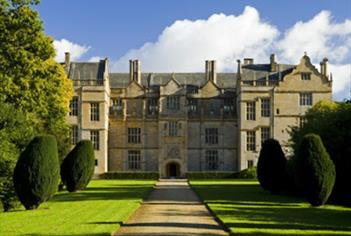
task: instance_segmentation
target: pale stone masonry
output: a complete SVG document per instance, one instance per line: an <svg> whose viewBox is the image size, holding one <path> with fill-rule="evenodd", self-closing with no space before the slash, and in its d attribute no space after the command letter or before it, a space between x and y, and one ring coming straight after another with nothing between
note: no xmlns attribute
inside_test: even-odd
<svg viewBox="0 0 351 236"><path fill-rule="evenodd" d="M332 100L332 80L327 72L327 59L322 59L320 72L312 65L308 56L304 55L297 65L278 64L273 53L268 64L254 64L253 59L246 58L242 64L238 59L237 73L216 73L216 61L205 61L205 73L142 73L140 60L130 60L130 73L109 73L107 59L96 62L71 62L67 53L64 65L69 78L73 80L75 93L71 103L71 111L67 119L72 126L72 144L82 139L92 139L96 152L96 174L112 171L148 171L159 172L162 177L173 176L184 176L186 172L209 171L238 171L257 164L257 160L262 142L268 138L276 138L283 146L285 151L289 156L289 131L292 127L301 125L306 110L322 99Z"/></svg>

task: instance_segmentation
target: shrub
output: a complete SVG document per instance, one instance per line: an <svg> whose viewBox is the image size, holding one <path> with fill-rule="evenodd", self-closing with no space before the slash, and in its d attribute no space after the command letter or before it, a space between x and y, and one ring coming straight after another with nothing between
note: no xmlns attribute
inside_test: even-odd
<svg viewBox="0 0 351 236"><path fill-rule="evenodd" d="M3 208L4 212L6 212L17 207L18 203L18 199L14 188L12 176L7 176L9 177L3 178L0 181L0 198Z"/></svg>
<svg viewBox="0 0 351 236"><path fill-rule="evenodd" d="M13 177L15 189L20 200L27 210L36 208L43 202L51 198L57 190L59 179L59 161L56 141L53 136L38 136L33 139L22 153L19 158L15 167Z"/></svg>
<svg viewBox="0 0 351 236"><path fill-rule="evenodd" d="M159 179L159 173L157 172L109 172L102 174L102 176L101 177L105 179Z"/></svg>
<svg viewBox="0 0 351 236"><path fill-rule="evenodd" d="M301 190L303 195L306 197L307 201L311 203L311 205L316 206L323 205L328 199L333 189L336 174L334 165L327 152L319 136L315 134L307 134L303 139L299 149L298 155L295 161L295 166L296 186Z"/></svg>
<svg viewBox="0 0 351 236"><path fill-rule="evenodd" d="M245 169L239 172L233 174L235 175L231 176L234 178L245 179L257 179L257 167L252 167Z"/></svg>
<svg viewBox="0 0 351 236"><path fill-rule="evenodd" d="M79 190L85 189L92 177L94 173L95 159L94 154L94 150L92 144L90 140L83 140L79 142L63 161L61 168L61 177L63 182L66 186L69 192L73 192Z"/></svg>
<svg viewBox="0 0 351 236"><path fill-rule="evenodd" d="M270 191L274 193L279 192L283 189L285 180L286 159L280 145L278 141L273 139L267 139L263 144L260 153L257 166L257 176L261 186L265 189Z"/></svg>

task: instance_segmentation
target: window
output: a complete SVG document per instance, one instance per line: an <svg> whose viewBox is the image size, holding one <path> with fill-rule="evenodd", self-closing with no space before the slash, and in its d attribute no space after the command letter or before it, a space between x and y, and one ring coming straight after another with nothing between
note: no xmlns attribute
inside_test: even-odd
<svg viewBox="0 0 351 236"><path fill-rule="evenodd" d="M71 128L71 143L72 145L76 145L78 142L78 127L77 125L73 125Z"/></svg>
<svg viewBox="0 0 351 236"><path fill-rule="evenodd" d="M256 149L256 138L255 131L247 131L247 138L246 142L247 140L246 146L247 144L247 151L255 151Z"/></svg>
<svg viewBox="0 0 351 236"><path fill-rule="evenodd" d="M179 97L177 96L171 96L167 97L167 109L170 110L175 110L173 111L179 110L180 106Z"/></svg>
<svg viewBox="0 0 351 236"><path fill-rule="evenodd" d="M111 104L112 110L121 111L123 108L123 103L122 99L117 98L113 98L112 100L111 98Z"/></svg>
<svg viewBox="0 0 351 236"><path fill-rule="evenodd" d="M225 98L224 100L223 111L227 113L235 111L234 110L234 102L233 98Z"/></svg>
<svg viewBox="0 0 351 236"><path fill-rule="evenodd" d="M311 78L311 74L309 73L301 73L301 79L304 80L310 80Z"/></svg>
<svg viewBox="0 0 351 236"><path fill-rule="evenodd" d="M261 116L264 117L269 117L270 115L270 99L268 98L263 98L265 99L261 99Z"/></svg>
<svg viewBox="0 0 351 236"><path fill-rule="evenodd" d="M170 122L169 123L169 136L177 136L178 134L178 123L173 121L172 121Z"/></svg>
<svg viewBox="0 0 351 236"><path fill-rule="evenodd" d="M140 139L141 133L141 128L128 128L128 143L140 143L141 141L141 137Z"/></svg>
<svg viewBox="0 0 351 236"><path fill-rule="evenodd" d="M206 128L205 131L205 143L208 144L218 144L218 128Z"/></svg>
<svg viewBox="0 0 351 236"><path fill-rule="evenodd" d="M261 130L261 141L262 143L268 139L270 138L270 128L268 127L262 127Z"/></svg>
<svg viewBox="0 0 351 236"><path fill-rule="evenodd" d="M90 109L91 121L99 121L99 103L91 103L90 105Z"/></svg>
<svg viewBox="0 0 351 236"><path fill-rule="evenodd" d="M247 120L255 120L256 115L255 113L256 109L255 106L255 102L247 102L246 105Z"/></svg>
<svg viewBox="0 0 351 236"><path fill-rule="evenodd" d="M299 120L299 124L300 128L303 127L307 120L306 117L301 116Z"/></svg>
<svg viewBox="0 0 351 236"><path fill-rule="evenodd" d="M95 150L99 150L99 131L97 130L91 130L90 133L90 139L93 145L94 149Z"/></svg>
<svg viewBox="0 0 351 236"><path fill-rule="evenodd" d="M156 98L150 98L147 100L147 104L148 114L156 114L158 111L158 99Z"/></svg>
<svg viewBox="0 0 351 236"><path fill-rule="evenodd" d="M69 115L72 116L78 116L78 97L75 96L75 98L74 96L70 102L70 110Z"/></svg>
<svg viewBox="0 0 351 236"><path fill-rule="evenodd" d="M254 161L252 160L248 160L247 163L247 168L250 168L254 166Z"/></svg>
<svg viewBox="0 0 351 236"><path fill-rule="evenodd" d="M139 150L129 150L128 153L128 169L131 170L140 170L141 168L141 155Z"/></svg>
<svg viewBox="0 0 351 236"><path fill-rule="evenodd" d="M206 150L205 154L206 162L206 169L209 170L218 170L219 168L218 151L216 150Z"/></svg>
<svg viewBox="0 0 351 236"><path fill-rule="evenodd" d="M311 106L312 104L312 93L300 93L300 106Z"/></svg>
<svg viewBox="0 0 351 236"><path fill-rule="evenodd" d="M195 113L197 111L198 101L195 99L189 99L188 102L188 110L189 112L193 112Z"/></svg>
<svg viewBox="0 0 351 236"><path fill-rule="evenodd" d="M98 166L98 159L95 159L95 166Z"/></svg>

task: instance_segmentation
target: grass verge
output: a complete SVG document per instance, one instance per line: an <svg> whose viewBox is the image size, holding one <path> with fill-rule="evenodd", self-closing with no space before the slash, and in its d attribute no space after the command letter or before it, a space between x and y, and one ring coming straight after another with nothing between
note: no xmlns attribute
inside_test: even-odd
<svg viewBox="0 0 351 236"><path fill-rule="evenodd" d="M235 235L351 235L351 208L333 205L326 205L319 207L312 207L303 199L295 197L282 195L274 195L269 192L262 190L257 181L243 180L213 180L209 181L190 181L193 188L213 212L230 230Z"/></svg>

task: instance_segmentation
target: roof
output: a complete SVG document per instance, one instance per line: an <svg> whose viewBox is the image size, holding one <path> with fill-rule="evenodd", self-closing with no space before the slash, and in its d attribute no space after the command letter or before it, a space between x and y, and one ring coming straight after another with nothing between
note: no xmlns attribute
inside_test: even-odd
<svg viewBox="0 0 351 236"><path fill-rule="evenodd" d="M70 63L70 65L68 75L70 79L75 80L103 80L104 76L104 67L105 69L104 61L99 61L101 62L74 62Z"/></svg>
<svg viewBox="0 0 351 236"><path fill-rule="evenodd" d="M269 64L250 64L248 65L243 65L242 68L242 80L261 80L266 79L267 76L269 80L277 80L283 77L287 74L291 72L296 67L295 65L283 64L277 64L277 71L273 72L271 70L271 65Z"/></svg>

